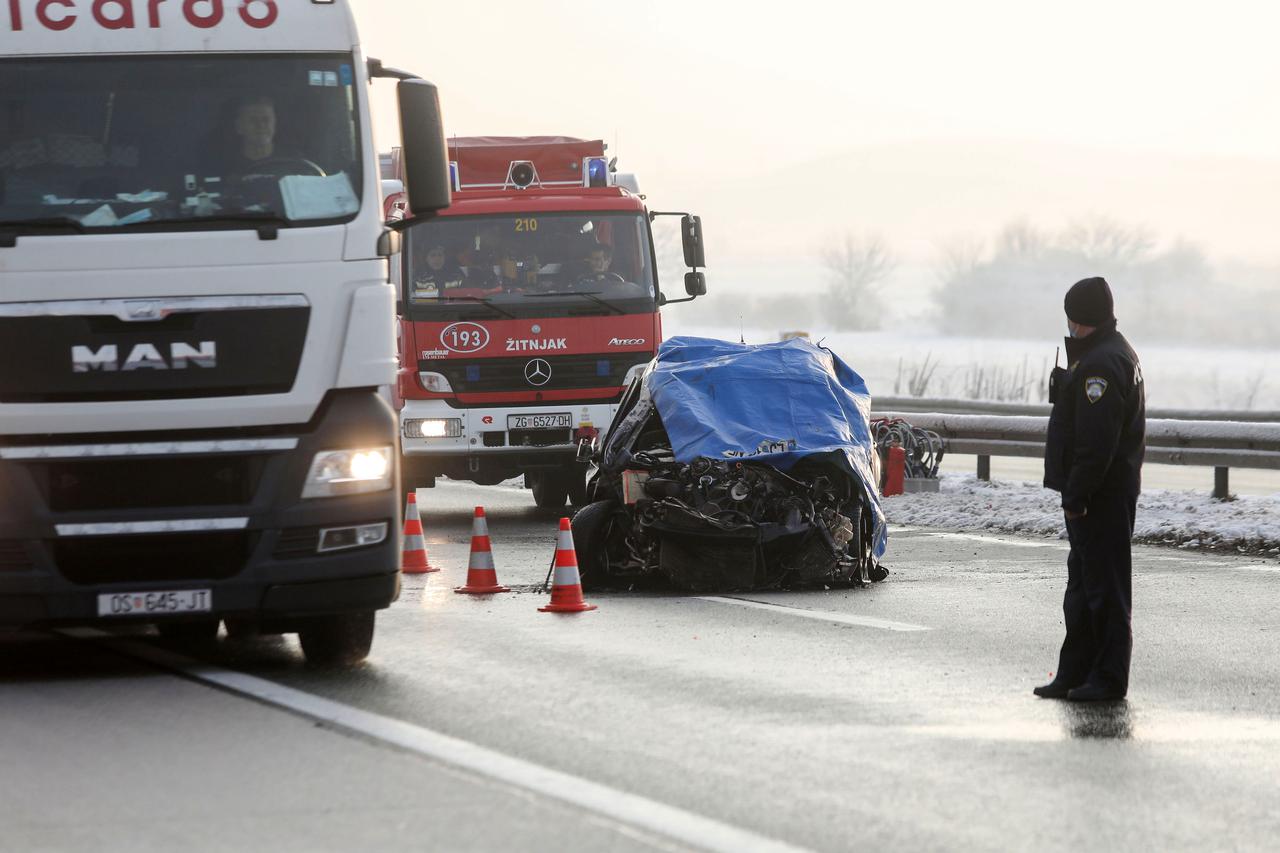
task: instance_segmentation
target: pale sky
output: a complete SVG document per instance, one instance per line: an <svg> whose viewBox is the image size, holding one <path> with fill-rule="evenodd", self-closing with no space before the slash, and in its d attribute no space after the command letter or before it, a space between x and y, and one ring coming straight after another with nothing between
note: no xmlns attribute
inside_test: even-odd
<svg viewBox="0 0 1280 853"><path fill-rule="evenodd" d="M439 83L450 134L564 134L606 139L624 171L636 171L652 205L703 213L713 274L737 274L748 287L775 287L786 275L789 255L809 265L825 239L846 230L882 233L911 267L926 267L937 244L960 235L985 237L1016 217L1052 226L1093 213L1148 227L1164 238L1184 237L1204 246L1216 260L1280 265L1280 109L1279 3L1114 0L1051 4L1025 0L781 3L710 0L633 0L629 2L354 0L368 53ZM390 84L383 83L378 105L381 145L389 148L396 136Z"/></svg>

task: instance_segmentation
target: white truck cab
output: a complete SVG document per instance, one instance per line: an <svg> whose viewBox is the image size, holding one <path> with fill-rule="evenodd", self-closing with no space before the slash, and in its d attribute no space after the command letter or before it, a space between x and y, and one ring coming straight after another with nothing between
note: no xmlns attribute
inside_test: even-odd
<svg viewBox="0 0 1280 853"><path fill-rule="evenodd" d="M371 76L398 77L405 136L418 138L409 206L426 217L448 204L448 177L435 87L365 59L346 0L4 0L0 5L0 383L0 627L135 620L156 623L164 633L212 637L221 618L270 631L299 631L310 659L355 660L367 654L376 612L397 595L399 509L396 418L386 401L396 371L395 296L387 270L399 236L386 230L367 88Z"/></svg>

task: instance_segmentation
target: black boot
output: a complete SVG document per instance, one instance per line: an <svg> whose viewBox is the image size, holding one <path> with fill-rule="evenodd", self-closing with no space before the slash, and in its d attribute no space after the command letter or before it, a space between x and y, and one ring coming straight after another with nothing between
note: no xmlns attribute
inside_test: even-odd
<svg viewBox="0 0 1280 853"><path fill-rule="evenodd" d="M1125 698L1125 691L1087 683L1083 685L1070 690L1066 697L1069 701L1078 702L1116 701Z"/></svg>
<svg viewBox="0 0 1280 853"><path fill-rule="evenodd" d="M1047 684L1033 688L1033 693L1039 697L1049 699L1066 699L1071 690L1071 686L1065 683L1055 681Z"/></svg>

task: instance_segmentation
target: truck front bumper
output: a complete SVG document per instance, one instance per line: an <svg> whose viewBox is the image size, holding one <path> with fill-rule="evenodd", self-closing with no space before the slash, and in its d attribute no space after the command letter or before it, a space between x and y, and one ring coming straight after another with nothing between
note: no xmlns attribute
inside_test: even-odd
<svg viewBox="0 0 1280 853"><path fill-rule="evenodd" d="M518 456L524 458L559 458L576 453L578 440L575 436L582 428L593 428L602 433L608 428L618 408L612 403L578 405L549 403L533 407L454 408L442 400L406 400L400 415L402 451L406 457L483 457ZM554 430L514 430L508 428L508 417L562 414L571 415L569 428ZM425 438L415 437L414 431L405 428L408 421L459 421L459 435Z"/></svg>
<svg viewBox="0 0 1280 853"><path fill-rule="evenodd" d="M211 612L183 616L278 618L384 608L394 600L398 590L399 482L380 492L303 500L300 494L317 451L394 445L395 415L375 391L332 392L309 425L265 431L0 438L0 627L99 622L99 595L210 589ZM385 539L361 547L321 553L321 530L386 524ZM102 620L160 622L166 614L139 614Z"/></svg>

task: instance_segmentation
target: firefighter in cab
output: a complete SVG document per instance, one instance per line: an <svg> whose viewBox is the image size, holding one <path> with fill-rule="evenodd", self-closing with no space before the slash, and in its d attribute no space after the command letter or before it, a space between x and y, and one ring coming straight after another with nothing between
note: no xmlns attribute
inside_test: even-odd
<svg viewBox="0 0 1280 853"><path fill-rule="evenodd" d="M447 291L462 288L465 278L463 270L449 258L445 245L430 245L426 254L426 265L419 268L414 280L414 294L416 299L433 299L443 297Z"/></svg>

